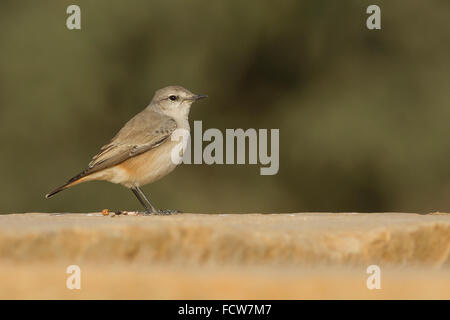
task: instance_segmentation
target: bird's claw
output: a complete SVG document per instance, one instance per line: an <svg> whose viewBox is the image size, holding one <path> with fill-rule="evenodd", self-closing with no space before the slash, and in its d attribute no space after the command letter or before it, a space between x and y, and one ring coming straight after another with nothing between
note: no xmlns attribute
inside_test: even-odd
<svg viewBox="0 0 450 320"><path fill-rule="evenodd" d="M157 212L153 214L160 215L165 215L178 214L182 212L178 210L167 209L163 209L161 210L157 210Z"/></svg>

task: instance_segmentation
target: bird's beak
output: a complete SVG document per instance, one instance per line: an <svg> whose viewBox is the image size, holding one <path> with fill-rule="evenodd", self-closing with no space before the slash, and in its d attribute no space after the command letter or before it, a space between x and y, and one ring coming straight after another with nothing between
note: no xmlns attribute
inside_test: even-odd
<svg viewBox="0 0 450 320"><path fill-rule="evenodd" d="M195 95L192 99L195 101L205 98L209 97L207 95L203 95L199 94L201 95Z"/></svg>

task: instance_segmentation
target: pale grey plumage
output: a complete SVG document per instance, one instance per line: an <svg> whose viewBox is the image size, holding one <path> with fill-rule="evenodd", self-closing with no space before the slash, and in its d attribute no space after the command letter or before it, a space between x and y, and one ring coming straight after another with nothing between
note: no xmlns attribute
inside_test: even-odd
<svg viewBox="0 0 450 320"><path fill-rule="evenodd" d="M148 107L128 121L120 131L112 138L110 142L102 147L99 152L93 157L86 170L75 176L65 184L46 195L47 198L69 187L84 181L99 180L105 180L116 183L120 183L135 190L141 185L162 177L174 168L173 164L166 164L159 159L159 166L153 177L146 167L145 158L153 161L150 155L155 152L164 153L171 150L163 146L171 145L165 143L177 128L189 129L188 116L191 104L195 101L206 96L193 94L188 90L179 86L169 86L157 91ZM128 178L125 168L117 169L118 167L134 161L130 168L137 164L138 155L142 155L146 154L141 168L135 168ZM152 168L150 162L147 168Z"/></svg>
<svg viewBox="0 0 450 320"><path fill-rule="evenodd" d="M166 140L177 127L176 121L170 117L154 111L151 109L146 109L138 114L126 123L124 127L116 134L108 144L102 147L99 153L94 156L86 171L86 175L118 164L130 158L140 154L158 146Z"/></svg>

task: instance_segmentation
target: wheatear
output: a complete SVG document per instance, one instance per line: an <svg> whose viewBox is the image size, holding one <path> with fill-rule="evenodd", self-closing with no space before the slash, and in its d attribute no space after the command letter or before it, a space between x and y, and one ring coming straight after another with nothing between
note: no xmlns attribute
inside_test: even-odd
<svg viewBox="0 0 450 320"><path fill-rule="evenodd" d="M172 150L179 142L170 138L176 129L190 130L188 116L192 103L208 96L194 94L181 86L169 86L157 91L149 105L125 124L123 128L115 135L109 143L101 148L99 153L94 156L87 169L72 178L65 184L46 195L46 199L61 191L83 182L98 180L104 180L130 188L148 213L170 213L166 211L157 211L146 197L140 187L146 184L151 183L165 176L176 168L177 164L172 161Z"/></svg>

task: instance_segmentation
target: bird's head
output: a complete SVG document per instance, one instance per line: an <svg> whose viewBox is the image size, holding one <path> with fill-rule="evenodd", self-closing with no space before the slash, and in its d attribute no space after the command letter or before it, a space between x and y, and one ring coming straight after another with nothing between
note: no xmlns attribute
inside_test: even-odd
<svg viewBox="0 0 450 320"><path fill-rule="evenodd" d="M203 98L208 97L205 95L194 94L188 90L180 86L169 86L164 88L157 90L152 100L151 105L159 109L159 111L167 115L175 118L180 117L187 117L189 113L191 105L196 101Z"/></svg>

